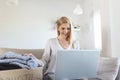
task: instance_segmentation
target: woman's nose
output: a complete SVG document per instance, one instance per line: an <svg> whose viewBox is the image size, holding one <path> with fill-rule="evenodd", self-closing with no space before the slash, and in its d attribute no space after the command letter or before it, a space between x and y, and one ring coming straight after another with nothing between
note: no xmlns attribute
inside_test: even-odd
<svg viewBox="0 0 120 80"><path fill-rule="evenodd" d="M68 31L69 30L65 29L64 32L67 33Z"/></svg>

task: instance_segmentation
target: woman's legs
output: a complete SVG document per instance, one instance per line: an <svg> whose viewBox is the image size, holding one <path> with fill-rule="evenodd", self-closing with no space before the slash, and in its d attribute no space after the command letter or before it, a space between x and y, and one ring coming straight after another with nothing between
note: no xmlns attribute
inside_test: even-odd
<svg viewBox="0 0 120 80"><path fill-rule="evenodd" d="M47 74L43 76L43 80L52 80L50 76Z"/></svg>

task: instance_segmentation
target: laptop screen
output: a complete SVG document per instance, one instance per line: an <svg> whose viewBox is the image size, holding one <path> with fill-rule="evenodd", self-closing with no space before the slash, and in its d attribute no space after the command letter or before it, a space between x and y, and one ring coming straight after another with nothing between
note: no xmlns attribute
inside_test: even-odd
<svg viewBox="0 0 120 80"><path fill-rule="evenodd" d="M76 79L91 78L95 78L97 74L97 71L98 63L100 55L100 51L96 50L59 50L57 54L57 60L55 74L55 80L66 80Z"/></svg>

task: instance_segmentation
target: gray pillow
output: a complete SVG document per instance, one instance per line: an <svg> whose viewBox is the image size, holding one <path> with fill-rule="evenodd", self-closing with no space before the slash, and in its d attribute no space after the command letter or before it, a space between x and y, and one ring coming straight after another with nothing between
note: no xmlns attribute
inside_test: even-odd
<svg viewBox="0 0 120 80"><path fill-rule="evenodd" d="M100 60L98 68L97 77L98 79L107 80L115 80L116 77L118 73L119 67L119 59L117 58L111 58L101 57Z"/></svg>

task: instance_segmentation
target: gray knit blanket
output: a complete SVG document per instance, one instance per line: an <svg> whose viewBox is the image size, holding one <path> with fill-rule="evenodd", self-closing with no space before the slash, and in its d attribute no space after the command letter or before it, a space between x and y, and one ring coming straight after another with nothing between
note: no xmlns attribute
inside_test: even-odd
<svg viewBox="0 0 120 80"><path fill-rule="evenodd" d="M14 52L8 51L10 52L5 52L4 54L0 55L0 63L5 63L14 64L20 66L22 68L32 69L38 67L39 67L40 62L43 63L40 61L38 61L38 59L36 57L28 55L22 54L21 54Z"/></svg>

